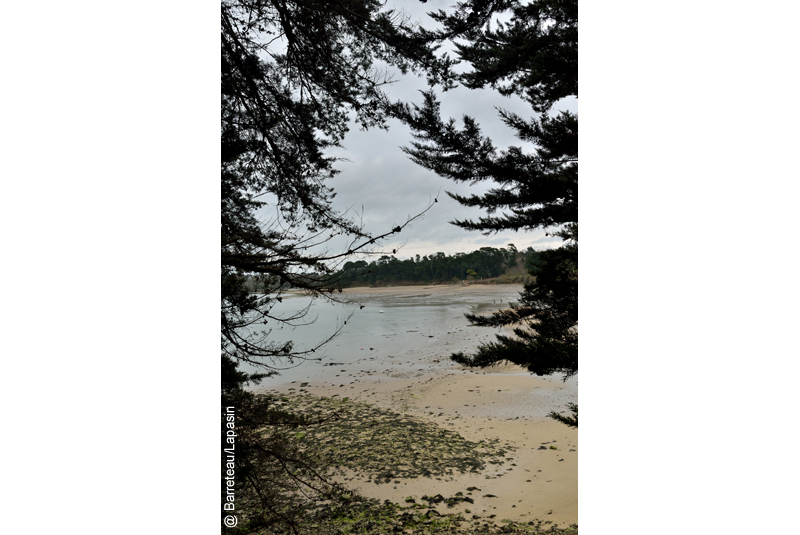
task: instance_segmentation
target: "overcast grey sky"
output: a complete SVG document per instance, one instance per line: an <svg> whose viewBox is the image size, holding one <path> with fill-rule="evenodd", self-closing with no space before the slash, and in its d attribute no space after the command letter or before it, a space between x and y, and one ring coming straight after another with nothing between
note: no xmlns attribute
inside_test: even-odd
<svg viewBox="0 0 800 535"><path fill-rule="evenodd" d="M491 183L480 183L472 186L453 182L421 167L411 161L400 147L409 145L412 139L409 129L397 121L392 121L388 132L375 129L365 132L353 127L345 139L343 150L330 151L331 155L347 158L350 162L340 162L337 167L342 171L329 183L337 193L333 206L342 212L352 206L360 212L363 204L363 223L370 233L379 234L405 222L409 216L422 212L438 193L438 201L423 219L415 221L397 237L386 242L381 249L389 251L402 247L395 256L405 258L418 254L469 252L485 246L503 247L512 242L519 250L531 246L535 249L551 248L559 244L561 239L545 236L545 231L521 232L509 231L487 236L475 231L467 231L448 223L454 219L477 218L486 213L482 209L464 207L446 195L445 191L463 194L480 194L491 188ZM516 97L507 98L490 89L474 90L459 87L443 94L439 91L443 116L456 118L460 127L463 114L475 117L485 133L501 148L522 144L500 120L495 108L500 107L517 113L524 117L531 117L532 111L528 104ZM425 81L411 74L404 76L395 72L395 82L386 90L391 98L420 104L422 100L419 91L427 88ZM395 3L395 7L404 9L415 20L427 27L435 27L435 23L424 13L441 8L449 8L449 0L436 0L423 4L416 0ZM577 98L556 103L553 111L566 110L577 112ZM330 242L331 247L335 250L336 242Z"/></svg>
<svg viewBox="0 0 800 535"><path fill-rule="evenodd" d="M465 230L448 223L454 219L477 218L486 212L480 209L464 207L446 195L445 191L466 194L486 192L492 184L486 182L473 185L453 182L415 164L399 147L408 145L411 140L410 130L394 121L389 131L351 131L345 140L345 151L336 151L352 161L339 163L342 173L333 179L332 185L337 193L334 206L343 210L351 206L364 207L364 226L376 233L405 222L408 217L421 211L438 195L438 203L420 220L415 221L396 238L387 242L385 249L392 249L406 243L398 257L428 254L440 251L450 254L461 251L468 252L484 246L501 247L513 242L519 249L531 246L536 249L552 247L561 241L557 238L546 237L544 231L522 232L501 232L495 235L485 236L478 232ZM477 118L484 130L498 145L521 144L510 135L510 130L500 123L493 105L525 113L525 106L497 96L490 91L473 91L458 89L443 96L443 114L459 118L465 112ZM398 85L397 91L391 91L394 97L420 100L418 93L403 94L405 88ZM567 109L576 110L576 104Z"/></svg>

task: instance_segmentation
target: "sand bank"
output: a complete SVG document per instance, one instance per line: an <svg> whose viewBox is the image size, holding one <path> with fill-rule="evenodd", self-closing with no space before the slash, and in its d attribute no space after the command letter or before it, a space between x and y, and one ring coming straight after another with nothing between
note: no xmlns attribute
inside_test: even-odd
<svg viewBox="0 0 800 535"><path fill-rule="evenodd" d="M359 287L345 288L342 294L349 294L354 296L367 295L375 295L396 296L408 294L410 296L421 294L444 295L471 294L477 293L498 294L507 292L511 288L522 288L522 285L516 284L512 285L471 283L469 284L434 285L395 286L387 287Z"/></svg>
<svg viewBox="0 0 800 535"><path fill-rule="evenodd" d="M297 381L270 386L269 390L285 393L306 393L318 396L348 398L434 423L471 441L496 440L507 448L506 461L500 464L490 464L478 474L467 473L438 478L425 477L398 479L399 483L377 484L363 477L345 481L366 496L403 503L406 497L420 498L440 494L446 497L461 492L473 499L474 503L460 503L451 509L442 504L437 507L440 513L462 512L468 519L477 514L484 521L499 523L504 519L524 522L535 519L549 521L562 527L578 523L578 431L545 417L551 410L564 411L568 402L577 402L577 379L563 383L557 378L539 378L511 365L475 371L462 368L447 359L453 346L447 343L447 338L436 336L415 369L379 372L346 367L334 379L304 382ZM491 295L495 292L508 292L508 286L492 285L352 288L345 291L354 295L418 295L422 293L440 293L467 292ZM471 486L481 490L467 491Z"/></svg>

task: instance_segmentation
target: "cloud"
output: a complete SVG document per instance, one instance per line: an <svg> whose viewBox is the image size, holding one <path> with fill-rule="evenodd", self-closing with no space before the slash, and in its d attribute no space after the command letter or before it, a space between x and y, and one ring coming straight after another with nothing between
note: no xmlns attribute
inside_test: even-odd
<svg viewBox="0 0 800 535"><path fill-rule="evenodd" d="M438 199L429 212L402 232L399 238L389 241L383 249L390 251L404 244L402 255L467 252L487 246L502 247L513 242L520 250L532 246L537 249L554 247L560 243L560 239L546 237L544 231L522 232L507 231L487 237L476 231L467 231L449 223L454 220L475 219L486 215L484 210L462 206L444 192L451 192L466 195L484 193L497 185L491 182L481 182L473 185L451 181L419 166L410 160L400 147L409 145L412 139L409 129L398 122L392 122L389 131L373 130L366 132L356 129L350 131L344 141L344 147L330 153L351 161L340 161L336 167L342 171L330 183L336 192L335 207L341 211L353 208L360 214L363 205L363 223L371 233L381 233L407 221L412 216L424 210L434 199ZM467 113L478 118L485 133L503 149L512 144L523 145L498 118L494 106L510 108L524 116L527 104L504 98L491 91L471 91L462 89L444 94L443 114ZM418 98L418 93L392 87L392 98Z"/></svg>
<svg viewBox="0 0 800 535"><path fill-rule="evenodd" d="M328 183L337 193L333 207L342 212L351 209L353 215L364 213L362 221L366 230L374 235L386 232L426 209L435 197L438 201L424 217L414 222L398 236L386 242L380 249L388 252L399 248L398 257L429 254L441 251L450 254L475 250L485 246L502 247L513 242L519 250L531 246L537 249L556 247L560 242L559 238L546 237L544 231L522 232L507 231L487 236L475 231L467 231L449 223L454 220L473 219L486 215L482 209L463 207L446 195L447 191L467 195L484 193L497 185L488 181L472 185L454 182L414 164L401 149L413 140L410 130L404 124L392 120L387 131L377 129L363 131L353 124L343 143L343 147L329 150L329 155L350 160L338 162L337 167L341 172ZM530 106L519 97L503 97L491 89L475 90L459 87L444 93L437 91L442 107L443 119L454 117L460 127L463 115L470 115L478 121L483 132L501 149L513 145L532 151L532 145L521 142L499 118L496 108L502 108L528 118L533 115ZM412 75L402 76L398 73L394 77L397 81L385 88L389 98L418 104L422 102L421 90L428 89L424 79ZM429 27L433 22L424 13L440 6L412 2L402 4L402 9L414 19ZM577 112L577 99L565 99L555 105L554 110L566 109ZM346 246L345 240L333 240L325 245L332 251Z"/></svg>

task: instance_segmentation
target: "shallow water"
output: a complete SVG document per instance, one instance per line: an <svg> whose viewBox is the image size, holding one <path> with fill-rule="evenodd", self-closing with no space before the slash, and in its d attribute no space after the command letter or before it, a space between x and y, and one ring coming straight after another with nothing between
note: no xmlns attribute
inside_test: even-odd
<svg viewBox="0 0 800 535"><path fill-rule="evenodd" d="M296 361L293 365L278 363L280 375L264 380L261 385L267 387L294 381L330 380L340 371L385 374L398 378L421 374L423 370L433 367L449 367L453 364L448 358L453 352L474 350L481 343L493 340L499 329L470 327L463 313L484 313L507 307L509 302L517 299L522 288L519 284L499 287L471 288L469 292L441 293L428 291L424 288L414 287L398 295L372 294L350 297L356 302L348 305L333 304L320 300L314 301L304 321L311 324L294 328L273 328L269 338L277 342L294 341L296 350L308 350L315 347L342 326L340 334L309 356L314 360ZM284 297L281 314L299 311L310 302L303 296ZM254 371L253 367L242 365L244 371Z"/></svg>

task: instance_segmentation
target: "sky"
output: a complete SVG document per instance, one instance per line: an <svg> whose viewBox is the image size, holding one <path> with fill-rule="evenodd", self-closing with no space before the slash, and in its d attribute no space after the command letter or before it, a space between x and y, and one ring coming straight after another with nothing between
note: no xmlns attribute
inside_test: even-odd
<svg viewBox="0 0 800 535"><path fill-rule="evenodd" d="M397 256L401 258L419 254L469 252L485 246L503 247L512 242L519 249L530 247L541 249L557 246L562 240L546 236L544 231L521 232L506 231L488 236L476 231L468 231L449 223L455 219L475 219L485 214L485 210L461 205L444 192L451 192L465 195L485 193L495 184L486 181L474 185L454 182L416 164L400 149L412 140L410 129L394 120L388 131L373 130L366 132L356 129L350 131L344 142L344 150L332 153L344 155L350 162L340 162L341 173L330 182L337 194L334 206L342 210L363 205L365 227L379 232L403 223L411 216L425 209L434 198L439 199L422 219L415 221L397 237L386 242L386 250L403 246ZM462 114L466 113L478 119L483 131L500 147L521 144L499 120L495 107L501 107L530 117L530 108L520 101L504 98L489 90L475 91L459 88L441 95L443 116L457 118L460 126ZM417 80L403 80L390 90L390 97L421 103ZM556 109L577 110L577 101L573 100Z"/></svg>
<svg viewBox="0 0 800 535"><path fill-rule="evenodd" d="M486 215L485 210L462 206L444 192L450 192L466 195L481 194L489 190L494 183L484 182L473 185L451 181L415 164L401 149L412 141L411 131L398 121L392 120L388 131L377 129L362 131L354 124L344 141L342 149L329 150L328 154L347 159L336 166L341 172L327 183L336 191L333 207L342 212L352 208L360 215L363 207L363 225L371 234L380 234L406 222L408 218L423 211L436 197L439 201L421 218L383 244L378 250L389 252L396 248L399 259L442 252L451 255L457 252L470 252L483 247L505 247L512 242L520 251L532 247L537 250L555 247L562 243L559 238L545 236L544 230L514 232L506 231L486 236L477 231L468 231L449 223L456 219L475 219ZM523 145L500 120L496 108L503 108L527 118L533 113L529 105L517 97L503 97L491 89L475 90L459 87L446 93L436 90L441 102L443 120L453 116L462 127L461 117L466 114L477 119L484 133L500 148ZM422 104L421 90L428 89L425 80L412 74L404 76L395 71L394 82L385 89L391 99ZM424 4L417 2L396 2L412 19L429 28L438 26L425 13L447 6L442 0L436 0ZM577 113L577 98L557 102L551 113L567 110ZM331 241L325 245L334 252L344 247L344 241Z"/></svg>

